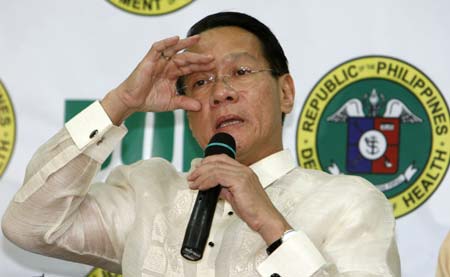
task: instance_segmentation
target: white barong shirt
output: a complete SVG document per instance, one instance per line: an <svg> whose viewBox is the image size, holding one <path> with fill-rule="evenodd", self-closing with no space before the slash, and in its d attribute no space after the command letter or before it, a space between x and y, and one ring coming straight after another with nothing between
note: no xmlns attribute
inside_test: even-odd
<svg viewBox="0 0 450 277"><path fill-rule="evenodd" d="M400 265L395 238L395 222L391 205L382 193L362 178L341 175L335 176L318 171L299 168L287 149L271 155L249 166L255 172L274 205L297 232L268 256L266 252L267 245L259 234L251 230L232 210L231 206L222 199L218 202L207 246L203 258L196 262L186 260L180 254L181 245L197 192L189 189L186 174L178 171L164 159L154 158L116 167L104 182L91 182L101 165L126 133L126 128L113 125L99 103L95 102L68 122L65 127L40 148L29 163L24 183L10 204L3 218L2 225L5 235L19 246L34 252L104 268L111 271L122 272L125 277L145 276L195 276L218 277L275 276L291 277L312 276L400 276ZM192 161L193 168L200 159Z"/></svg>

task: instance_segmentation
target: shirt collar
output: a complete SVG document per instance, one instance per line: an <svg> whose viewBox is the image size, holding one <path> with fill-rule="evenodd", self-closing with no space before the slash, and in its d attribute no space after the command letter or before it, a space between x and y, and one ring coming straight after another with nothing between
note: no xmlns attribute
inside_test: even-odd
<svg viewBox="0 0 450 277"><path fill-rule="evenodd" d="M250 167L258 177L261 184L263 188L267 187L275 181L286 174L290 171L296 167L296 163L292 155L288 149L286 149L268 156L257 162L251 165Z"/></svg>

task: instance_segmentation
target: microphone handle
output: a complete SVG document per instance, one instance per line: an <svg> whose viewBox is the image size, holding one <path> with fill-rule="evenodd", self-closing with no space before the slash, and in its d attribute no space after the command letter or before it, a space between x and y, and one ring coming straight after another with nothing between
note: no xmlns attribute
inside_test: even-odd
<svg viewBox="0 0 450 277"><path fill-rule="evenodd" d="M204 191L199 191L197 197L189 222L186 231L181 250L181 255L189 260L196 261L202 258L203 254L209 234L216 206L221 188L220 184L215 187Z"/></svg>

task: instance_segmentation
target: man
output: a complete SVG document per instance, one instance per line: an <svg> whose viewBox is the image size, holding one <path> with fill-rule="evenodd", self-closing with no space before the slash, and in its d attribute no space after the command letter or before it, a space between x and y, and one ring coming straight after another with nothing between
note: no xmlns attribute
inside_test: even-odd
<svg viewBox="0 0 450 277"><path fill-rule="evenodd" d="M382 193L363 179L343 176L333 176L320 172L298 168L290 154L282 147L282 124L284 115L291 111L294 101L294 86L283 51L277 40L267 27L248 15L227 12L208 16L193 26L184 40L174 37L155 43L134 71L122 84L68 122L63 129L39 149L28 166L25 182L10 205L3 219L2 226L6 237L25 249L48 255L101 267L130 276L262 276L401 276L394 234L395 222L390 205ZM162 159L151 159L116 168L103 184L89 184L101 164L125 133L122 122L136 111L154 112L178 109L186 110L193 135L203 149L215 133L226 132L235 138L237 146L236 161L221 154L194 161L188 174L177 172L172 165ZM197 191L215 187L218 183L223 186L203 259L194 263L182 258L180 252L184 234ZM180 94L174 90L177 80Z"/></svg>

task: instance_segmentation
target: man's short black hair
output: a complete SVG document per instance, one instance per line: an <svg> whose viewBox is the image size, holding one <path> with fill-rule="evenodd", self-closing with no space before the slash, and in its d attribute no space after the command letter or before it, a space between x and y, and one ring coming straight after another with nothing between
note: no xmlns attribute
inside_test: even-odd
<svg viewBox="0 0 450 277"><path fill-rule="evenodd" d="M221 12L207 16L193 25L188 32L187 36L192 36L214 28L220 27L233 26L241 28L255 35L260 41L265 59L267 60L272 71L275 76L280 76L289 72L287 59L279 42L270 29L264 24L252 16L246 14L235 12Z"/></svg>

